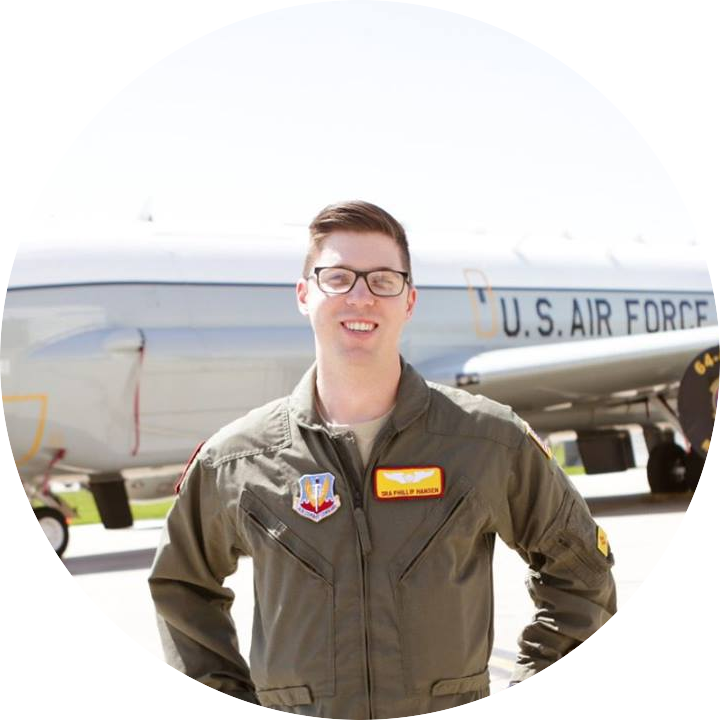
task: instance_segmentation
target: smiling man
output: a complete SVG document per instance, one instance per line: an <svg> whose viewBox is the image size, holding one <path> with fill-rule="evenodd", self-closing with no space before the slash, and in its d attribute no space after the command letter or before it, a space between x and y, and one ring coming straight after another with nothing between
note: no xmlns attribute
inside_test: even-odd
<svg viewBox="0 0 720 720"><path fill-rule="evenodd" d="M411 283L409 253L403 229L395 220L375 206L362 203L349 203L326 209L310 225L311 241L302 279L296 284L299 310L309 317L314 332L317 367L317 396L320 412L333 423L353 424L376 420L388 413L394 404L401 371L398 349L403 327L412 314L418 293ZM349 388L362 388L362 392L350 392Z"/></svg>
<svg viewBox="0 0 720 720"><path fill-rule="evenodd" d="M426 382L399 354L400 336L417 300L404 228L382 208L356 200L327 207L310 224L310 246L296 295L300 312L308 316L315 335L316 360L291 395L263 406L222 429L203 445L186 469L149 580L168 663L203 683L241 699L297 714L352 719L398 717L446 709L487 696L493 632L492 555L497 534L529 564L528 586L538 611L521 635L513 683L533 675L575 648L616 612L615 588L610 569L614 561L605 534L593 521L585 503L532 430L507 407L463 391ZM240 654L230 609L234 594L222 584L243 554L252 557L256 600L249 668Z"/></svg>

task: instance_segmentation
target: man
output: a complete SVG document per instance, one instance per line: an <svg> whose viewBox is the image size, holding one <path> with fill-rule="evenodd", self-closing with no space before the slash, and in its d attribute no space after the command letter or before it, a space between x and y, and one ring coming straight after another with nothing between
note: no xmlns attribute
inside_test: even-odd
<svg viewBox="0 0 720 720"><path fill-rule="evenodd" d="M538 611L522 633L513 683L527 678L569 652L602 625L615 612L615 589L610 570L613 560L603 531L594 524L586 505L537 436L509 408L464 391L425 382L399 354L399 339L417 300L405 234L400 224L383 210L363 201L325 207L310 225L311 240L302 279L296 285L298 308L308 317L315 333L316 361L291 395L253 411L214 434L188 466L153 567L150 583L168 663L202 682L241 699L300 714L339 718L398 717L446 709L486 696L493 637L492 556L496 533L530 565L528 586ZM230 611L233 593L221 585L242 555L252 556L256 599L249 667L240 655Z"/></svg>

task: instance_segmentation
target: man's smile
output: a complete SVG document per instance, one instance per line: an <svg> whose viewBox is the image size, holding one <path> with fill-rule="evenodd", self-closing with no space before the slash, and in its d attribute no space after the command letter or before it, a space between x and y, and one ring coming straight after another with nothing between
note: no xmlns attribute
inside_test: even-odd
<svg viewBox="0 0 720 720"><path fill-rule="evenodd" d="M354 333L370 333L378 327L378 324L370 321L360 320L347 320L340 323L347 330Z"/></svg>

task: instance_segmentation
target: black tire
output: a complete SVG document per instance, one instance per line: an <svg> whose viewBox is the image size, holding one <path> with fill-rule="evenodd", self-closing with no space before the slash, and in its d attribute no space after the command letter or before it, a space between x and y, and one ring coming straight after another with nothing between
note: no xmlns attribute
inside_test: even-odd
<svg viewBox="0 0 720 720"><path fill-rule="evenodd" d="M695 490L699 482L705 463L705 459L693 449L686 457L686 481L690 490Z"/></svg>
<svg viewBox="0 0 720 720"><path fill-rule="evenodd" d="M60 558L66 550L69 540L69 530L66 519L61 512L51 507L44 506L34 509L35 515L51 545Z"/></svg>
<svg viewBox="0 0 720 720"><path fill-rule="evenodd" d="M686 452L682 448L673 442L662 442L654 447L650 453L647 465L647 476L652 493L675 493L686 492L691 489L687 480Z"/></svg>

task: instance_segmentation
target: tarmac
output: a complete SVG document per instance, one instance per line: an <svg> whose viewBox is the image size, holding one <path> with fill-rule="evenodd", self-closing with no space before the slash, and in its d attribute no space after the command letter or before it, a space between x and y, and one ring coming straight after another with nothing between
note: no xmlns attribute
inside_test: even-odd
<svg viewBox="0 0 720 720"><path fill-rule="evenodd" d="M63 562L82 589L111 620L140 645L162 659L162 652L156 627L154 610L147 586L147 577L164 521L137 521L132 528L108 531L99 525L71 527L71 538ZM646 578L669 544L687 509L692 495L650 495L643 467L628 472L589 476L573 476L572 480L586 499L596 520L607 533L616 561L614 570L620 610ZM532 616L533 606L525 588L526 567L520 557L499 541L496 545L494 565L495 581L495 642L490 665L491 693L498 692L507 686L515 658L517 636ZM242 559L236 574L225 582L236 593L233 614L243 655L248 658L253 612L252 566L250 559Z"/></svg>

